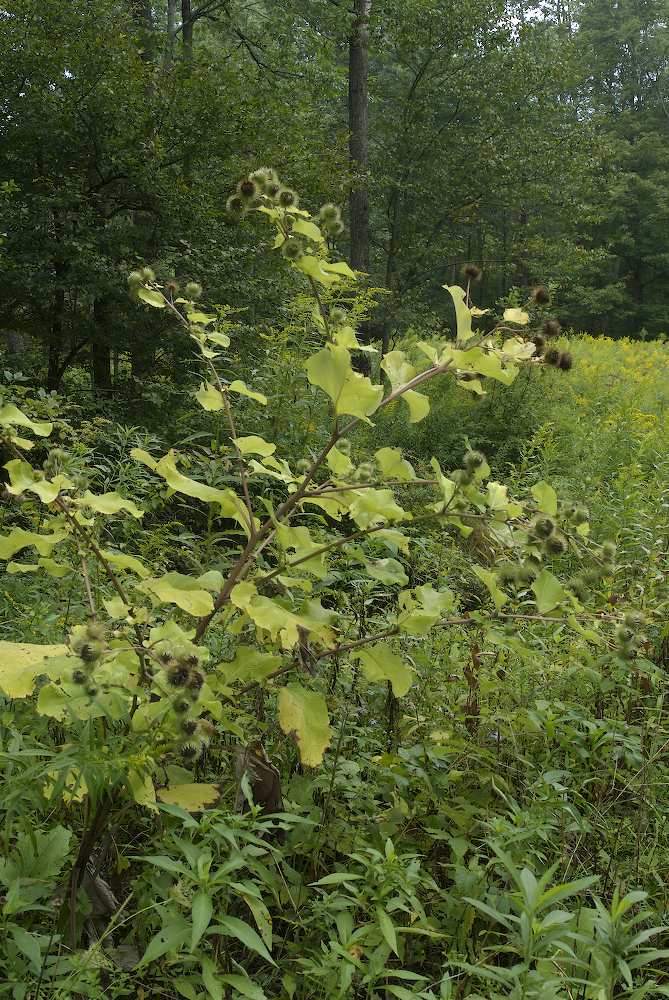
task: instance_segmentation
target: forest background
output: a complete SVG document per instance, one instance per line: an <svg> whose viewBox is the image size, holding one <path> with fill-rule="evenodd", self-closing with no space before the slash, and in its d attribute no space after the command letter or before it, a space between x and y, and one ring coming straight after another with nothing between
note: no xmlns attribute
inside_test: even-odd
<svg viewBox="0 0 669 1000"><path fill-rule="evenodd" d="M376 292L371 334L386 346L420 321L422 328L451 322L439 286L459 279L462 264L474 260L484 271L476 299L482 308L540 281L552 286L564 326L615 337L652 338L664 331L668 254L666 5L658 0L620 3L598 0L583 3L421 2L338 3L328 0L274 4L231 2L14 2L4 11L0 58L3 115L0 127L2 318L7 366L83 393L89 380L95 395L149 401L159 379L179 380L185 364L163 316L142 317L126 299L126 275L139 264L151 263L161 278L198 278L211 301L246 309L241 318L257 337L272 336L286 284L275 259L258 260L254 225L235 226L225 202L241 173L267 162L311 204L334 201L352 209L337 247Z"/></svg>

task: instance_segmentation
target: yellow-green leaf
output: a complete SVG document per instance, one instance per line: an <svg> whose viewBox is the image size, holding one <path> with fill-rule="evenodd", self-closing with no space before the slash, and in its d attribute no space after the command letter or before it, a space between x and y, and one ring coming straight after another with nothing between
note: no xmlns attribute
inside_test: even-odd
<svg viewBox="0 0 669 1000"><path fill-rule="evenodd" d="M345 454L335 447L328 452L326 460L329 467L337 476L344 476L351 472L353 465L349 456Z"/></svg>
<svg viewBox="0 0 669 1000"><path fill-rule="evenodd" d="M156 290L140 287L137 292L138 297L147 304L155 308L165 308L166 302L162 294Z"/></svg>
<svg viewBox="0 0 669 1000"><path fill-rule="evenodd" d="M401 399L405 402L409 409L409 423L417 423L426 417L430 410L430 403L427 396L414 390L407 390L401 395Z"/></svg>
<svg viewBox="0 0 669 1000"><path fill-rule="evenodd" d="M315 242L320 243L324 242L324 237L319 227L314 223L302 218L299 218L294 221L292 228L292 234L296 233L302 235Z"/></svg>
<svg viewBox="0 0 669 1000"><path fill-rule="evenodd" d="M156 794L151 775L147 773L142 773L132 767L128 772L128 785L135 801L138 805L143 805L153 811L157 811L156 798Z"/></svg>
<svg viewBox="0 0 669 1000"><path fill-rule="evenodd" d="M344 261L340 261L335 263L325 262L321 262L321 265L325 271L334 274L341 275L355 280L355 274L348 264Z"/></svg>
<svg viewBox="0 0 669 1000"><path fill-rule="evenodd" d="M67 532L61 529L57 529L49 535L42 535L16 527L12 529L8 536L0 536L0 559L9 559L24 547L32 546L43 556L50 556L55 545L68 536Z"/></svg>
<svg viewBox="0 0 669 1000"><path fill-rule="evenodd" d="M279 723L283 732L294 737L298 746L301 762L308 766L318 766L322 761L324 753L331 741L331 730L326 702L321 694L306 689L295 683L280 689L278 697L278 709Z"/></svg>
<svg viewBox="0 0 669 1000"><path fill-rule="evenodd" d="M551 517L556 517L558 508L558 499L555 490L547 483L542 481L532 486L531 493L537 502L538 510Z"/></svg>
<svg viewBox="0 0 669 1000"><path fill-rule="evenodd" d="M220 789L215 784L197 783L169 785L165 788L158 790L157 795L160 800L166 803L176 805L188 811L199 811L216 802L220 797Z"/></svg>
<svg viewBox="0 0 669 1000"><path fill-rule="evenodd" d="M116 491L101 495L95 495L87 491L79 498L74 502L81 507L88 507L97 512L105 514L115 514L122 510L128 511L133 516L139 519L143 517L144 511L139 508L131 501L120 496Z"/></svg>
<svg viewBox="0 0 669 1000"><path fill-rule="evenodd" d="M519 325L523 326L528 324L530 320L529 314L520 308L507 308L503 315L504 320Z"/></svg>
<svg viewBox="0 0 669 1000"><path fill-rule="evenodd" d="M53 423L46 421L34 421L12 404L6 404L0 408L0 426L22 426L30 428L37 436L45 437L50 435L53 427Z"/></svg>
<svg viewBox="0 0 669 1000"><path fill-rule="evenodd" d="M278 669L282 661L280 656L262 651L254 647L241 645L237 647L233 661L218 664L217 670L224 678L227 684L236 681L241 681L247 683L254 681L261 681Z"/></svg>
<svg viewBox="0 0 669 1000"><path fill-rule="evenodd" d="M150 574L149 570L143 565L139 559L128 554L124 553L107 550L102 550L102 554L111 565L119 569L125 570L129 570L135 573L141 578L147 578Z"/></svg>
<svg viewBox="0 0 669 1000"><path fill-rule="evenodd" d="M375 459L384 476L402 481L409 481L416 478L415 471L409 462L403 458L400 449L389 447L383 447L375 452Z"/></svg>
<svg viewBox="0 0 669 1000"><path fill-rule="evenodd" d="M504 593L498 585L498 578L496 574L476 565L472 570L478 578L484 583L490 594L497 610L500 610L508 600L508 595Z"/></svg>
<svg viewBox="0 0 669 1000"><path fill-rule="evenodd" d="M228 391L240 394L264 405L267 405L267 397L263 394L249 389L243 381L239 380L234 380L228 387Z"/></svg>
<svg viewBox="0 0 669 1000"><path fill-rule="evenodd" d="M67 653L67 647L63 645L43 645L0 641L0 688L9 698L25 698L31 694L37 677L47 672L49 659L62 656Z"/></svg>
<svg viewBox="0 0 669 1000"><path fill-rule="evenodd" d="M386 680L390 682L395 697L402 697L408 692L414 677L414 673L386 643L377 643L354 652L353 657L359 661L366 678L372 682Z"/></svg>
<svg viewBox="0 0 669 1000"><path fill-rule="evenodd" d="M337 274L328 273L323 266L324 262L314 255L305 253L294 264L295 268L308 276L324 285L330 285L339 280Z"/></svg>
<svg viewBox="0 0 669 1000"><path fill-rule="evenodd" d="M216 503L220 505L222 515L237 520L248 532L248 524L245 505L232 490L215 488L191 479L178 471L176 467L176 456L172 450L157 462L145 450L134 448L130 453L132 457L146 465L151 469L164 478L170 488L176 492L207 502Z"/></svg>
<svg viewBox="0 0 669 1000"><path fill-rule="evenodd" d="M370 379L352 370L350 353L347 349L333 345L329 345L310 358L305 365L310 383L324 390L332 400L336 415L345 414L361 418L369 423L368 416L376 410L383 394L383 388L372 384Z"/></svg>
<svg viewBox="0 0 669 1000"><path fill-rule="evenodd" d="M566 598L566 594L558 579L551 572L544 568L531 585L535 594L537 608L540 614L544 614L558 607Z"/></svg>
<svg viewBox="0 0 669 1000"><path fill-rule="evenodd" d="M175 572L170 572L158 578L148 578L138 585L139 589L156 598L158 603L168 603L175 604L190 614L199 617L209 614L213 609L213 600L211 594L205 590L197 579Z"/></svg>
<svg viewBox="0 0 669 1000"><path fill-rule="evenodd" d="M214 386L208 382L203 382L195 393L195 398L205 411L213 412L220 411L224 406L224 401L222 393Z"/></svg>
<svg viewBox="0 0 669 1000"><path fill-rule="evenodd" d="M464 289L459 286L452 286L444 285L443 287L449 292L453 300L456 315L457 333L457 340L460 342L467 341L472 335L472 316L470 308L466 305L466 293Z"/></svg>
<svg viewBox="0 0 669 1000"><path fill-rule="evenodd" d="M239 437L234 440L237 447L242 454L258 454L264 457L272 455L276 450L276 444L265 441L261 436L254 435Z"/></svg>

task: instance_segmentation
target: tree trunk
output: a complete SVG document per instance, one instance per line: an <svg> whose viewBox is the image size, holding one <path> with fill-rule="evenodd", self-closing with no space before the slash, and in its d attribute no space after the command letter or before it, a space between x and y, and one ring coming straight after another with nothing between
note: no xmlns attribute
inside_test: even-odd
<svg viewBox="0 0 669 1000"><path fill-rule="evenodd" d="M94 389L108 393L111 389L111 351L108 336L107 309L107 300L103 298L96 298L93 309L95 326L95 333L91 345L91 363L92 385Z"/></svg>
<svg viewBox="0 0 669 1000"><path fill-rule="evenodd" d="M172 66L174 50L174 43L176 32L176 0L167 0L167 36L166 63L168 67Z"/></svg>
<svg viewBox="0 0 669 1000"><path fill-rule="evenodd" d="M369 199L367 174L369 165L369 118L368 114L369 22L372 0L354 0L353 10L355 17L349 40L348 108L349 112L349 148L351 167L354 175L353 184L349 199L351 240L350 261L352 268L363 271L369 271Z"/></svg>
<svg viewBox="0 0 669 1000"><path fill-rule="evenodd" d="M155 363L155 348L149 341L143 345L139 345L132 348L131 353L131 369L132 377L143 383L149 376L153 370Z"/></svg>
<svg viewBox="0 0 669 1000"><path fill-rule="evenodd" d="M188 61L192 59L193 49L193 26L191 6L191 0L181 0L182 34L182 41L184 53L184 58Z"/></svg>
<svg viewBox="0 0 669 1000"><path fill-rule="evenodd" d="M61 287L55 287L49 335L48 352L47 389L56 392L60 386L61 370L60 361L63 333L63 319L65 304L65 289ZM64 277L65 265L59 263L56 267L56 279Z"/></svg>

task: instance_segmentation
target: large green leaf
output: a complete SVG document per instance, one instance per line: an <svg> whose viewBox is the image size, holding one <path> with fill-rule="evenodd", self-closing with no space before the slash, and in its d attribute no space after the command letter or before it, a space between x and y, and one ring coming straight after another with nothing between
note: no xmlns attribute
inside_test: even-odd
<svg viewBox="0 0 669 1000"><path fill-rule="evenodd" d="M63 645L41 645L0 641L0 688L9 698L25 698L32 693L36 678L41 674L47 673L50 659L63 656L67 651L67 647Z"/></svg>
<svg viewBox="0 0 669 1000"><path fill-rule="evenodd" d="M210 593L202 587L201 583L198 579L175 572L170 572L158 578L146 578L137 588L152 596L160 603L166 603L175 604L190 614L199 617L209 614L213 609L213 599Z"/></svg>
<svg viewBox="0 0 669 1000"><path fill-rule="evenodd" d="M324 753L331 741L331 730L326 702L321 694L306 689L297 684L290 684L280 689L278 697L278 707L279 723L283 731L296 739L302 763L309 766L318 766L322 761Z"/></svg>
<svg viewBox="0 0 669 1000"><path fill-rule="evenodd" d="M452 298L455 309L457 330L457 341L461 343L469 340L472 336L472 316L470 308L466 305L466 293L464 289L459 286L452 286L444 285L443 287L449 292Z"/></svg>
<svg viewBox="0 0 669 1000"><path fill-rule="evenodd" d="M166 302L164 296L157 290L141 287L137 291L137 296L145 303L155 308L166 308Z"/></svg>
<svg viewBox="0 0 669 1000"><path fill-rule="evenodd" d="M351 492L351 500L349 506L349 513L359 528L365 529L374 524L378 524L388 521L411 520L411 514L406 511L396 502L393 492L389 489L380 489L371 488Z"/></svg>
<svg viewBox="0 0 669 1000"><path fill-rule="evenodd" d="M410 463L402 457L401 449L389 447L384 447L375 451L375 459L383 475L386 477L403 481L409 481L416 478L415 471Z"/></svg>
<svg viewBox="0 0 669 1000"><path fill-rule="evenodd" d="M358 660L367 679L371 681L380 681L385 680L390 682L395 697L402 697L407 693L415 676L413 672L386 643L377 643L354 652L353 657Z"/></svg>
<svg viewBox="0 0 669 1000"><path fill-rule="evenodd" d="M500 610L509 599L507 594L499 587L498 578L496 574L479 566L474 566L473 571L478 578L484 583L490 594L497 610Z"/></svg>
<svg viewBox="0 0 669 1000"><path fill-rule="evenodd" d="M4 464L10 476L10 484L7 488L8 492L15 495L25 492L31 492L37 495L42 502L46 504L52 503L63 489L72 488L73 484L66 476L60 474L49 480L40 477L27 462L20 459L14 459Z"/></svg>
<svg viewBox="0 0 669 1000"><path fill-rule="evenodd" d="M261 436L254 435L235 438L235 443L239 451L243 454L258 454L264 457L272 455L276 450L276 444L265 441Z"/></svg>
<svg viewBox="0 0 669 1000"><path fill-rule="evenodd" d="M17 527L12 529L8 535L0 537L0 559L9 559L22 549L31 545L43 556L50 556L54 546L67 537L67 531L63 529L56 529L48 535L43 535Z"/></svg>
<svg viewBox="0 0 669 1000"><path fill-rule="evenodd" d="M417 373L415 367L407 360L403 351L397 350L386 353L381 362L381 367L386 373L391 383L393 392L410 382ZM408 406L410 423L415 423L420 421L429 413L430 405L428 397L414 390L406 390L400 397Z"/></svg>
<svg viewBox="0 0 669 1000"><path fill-rule="evenodd" d="M195 398L205 411L214 412L219 411L223 409L225 404L222 393L214 386L208 382L203 382L195 393Z"/></svg>
<svg viewBox="0 0 669 1000"><path fill-rule="evenodd" d="M536 597L536 602L539 613L543 614L554 609L558 606L567 598L564 590L558 579L548 570L544 568L531 585Z"/></svg>
<svg viewBox="0 0 669 1000"><path fill-rule="evenodd" d="M217 670L229 684L235 681L241 681L247 683L255 681L261 681L278 669L282 661L280 656L262 651L254 647L239 645L236 650L232 661L218 664Z"/></svg>
<svg viewBox="0 0 669 1000"><path fill-rule="evenodd" d="M220 797L220 789L215 784L197 783L173 784L158 790L157 797L163 802L179 806L188 811L196 812L216 802Z"/></svg>
<svg viewBox="0 0 669 1000"><path fill-rule="evenodd" d="M232 490L213 487L196 481L180 473L176 467L176 454L171 450L157 462L148 452L138 448L133 448L130 453L133 458L147 466L163 478L173 491L207 502L219 504L223 516L231 518L241 524L245 531L249 531L245 504Z"/></svg>
<svg viewBox="0 0 669 1000"><path fill-rule="evenodd" d="M49 436L53 428L53 423L45 421L34 421L12 404L5 404L0 409L0 426L21 426L30 428L37 436L44 437Z"/></svg>
<svg viewBox="0 0 669 1000"><path fill-rule="evenodd" d="M403 612L398 619L398 623L402 631L414 635L426 635L440 619L454 608L454 594L449 588L436 592L430 583L416 588L412 593L407 591L403 592L400 596L400 606Z"/></svg>
<svg viewBox="0 0 669 1000"><path fill-rule="evenodd" d="M557 495L552 486L545 482L541 481L533 486L531 490L533 496L537 503L539 511L553 517L557 515L558 505Z"/></svg>
<svg viewBox="0 0 669 1000"><path fill-rule="evenodd" d="M325 266L326 263L313 254L305 253L295 262L294 266L300 271L316 281L324 285L330 285L340 280L338 275L329 271Z"/></svg>
<svg viewBox="0 0 669 1000"><path fill-rule="evenodd" d="M310 383L324 390L333 402L336 415L345 414L361 418L369 423L368 416L376 410L383 394L383 386L376 386L365 376L353 371L351 364L351 356L347 349L333 345L329 345L310 358L305 365Z"/></svg>
<svg viewBox="0 0 669 1000"><path fill-rule="evenodd" d="M239 380L234 380L228 387L228 391L242 395L251 399L263 405L267 405L267 397L263 394L249 389L243 381Z"/></svg>
<svg viewBox="0 0 669 1000"><path fill-rule="evenodd" d="M139 519L143 517L144 511L137 507L132 501L122 497L117 492L113 492L96 496L89 491L86 492L74 502L81 507L88 507L97 512L105 514L115 514L123 510L128 512L134 517Z"/></svg>

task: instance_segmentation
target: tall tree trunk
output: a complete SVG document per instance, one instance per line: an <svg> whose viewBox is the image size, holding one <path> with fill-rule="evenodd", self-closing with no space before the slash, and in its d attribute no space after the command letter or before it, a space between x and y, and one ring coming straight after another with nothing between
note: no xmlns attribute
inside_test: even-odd
<svg viewBox="0 0 669 1000"><path fill-rule="evenodd" d="M65 291L63 287L57 286L54 293L49 334L48 351L47 389L51 391L59 389L61 375L60 358L63 335L63 319L65 304ZM56 275L57 279L64 277L65 267L62 263L56 265Z"/></svg>
<svg viewBox="0 0 669 1000"><path fill-rule="evenodd" d="M166 56L165 60L168 67L172 66L174 51L174 43L176 32L176 0L167 0L167 39Z"/></svg>
<svg viewBox="0 0 669 1000"><path fill-rule="evenodd" d="M369 115L368 110L369 22L372 0L354 0L353 11L355 17L349 39L348 107L349 113L349 152L354 179L349 201L351 242L350 263L355 270L369 271L369 198L367 173L369 165Z"/></svg>
<svg viewBox="0 0 669 1000"><path fill-rule="evenodd" d="M188 60L192 59L193 49L193 26L191 6L191 0L181 0L182 34L182 41L184 53L184 58Z"/></svg>
<svg viewBox="0 0 669 1000"><path fill-rule="evenodd" d="M68 269L68 263L62 259L56 259L53 263L55 286L50 322L48 345L47 389L51 391L59 389L62 372L60 360L63 338L63 321L65 309L65 279ZM53 208L53 223L54 245L61 243L63 236L63 227L60 210Z"/></svg>
<svg viewBox="0 0 669 1000"><path fill-rule="evenodd" d="M96 298L93 307L95 331L91 346L91 364L92 384L93 388L107 392L111 391L111 351L109 340L107 298Z"/></svg>

